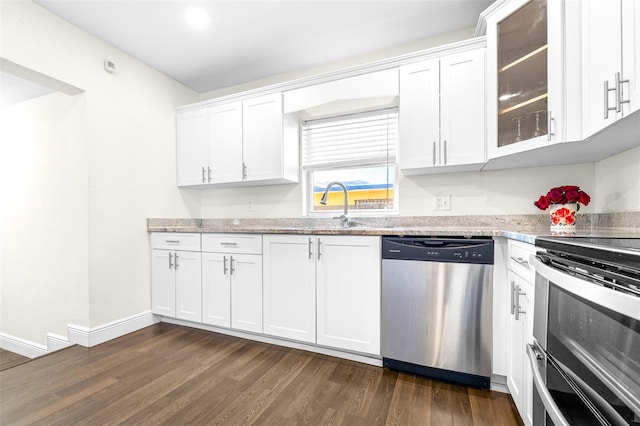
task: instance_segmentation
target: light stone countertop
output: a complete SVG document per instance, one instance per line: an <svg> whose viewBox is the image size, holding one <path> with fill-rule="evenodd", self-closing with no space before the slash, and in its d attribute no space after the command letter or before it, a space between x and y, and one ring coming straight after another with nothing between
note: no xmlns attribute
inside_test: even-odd
<svg viewBox="0 0 640 426"><path fill-rule="evenodd" d="M470 237L474 236L495 237L502 237L534 244L536 236L552 236L548 223L548 215L474 216L430 216L353 218L353 226L346 228L341 227L337 219L295 218L255 219L147 219L147 232L222 233L298 234L331 235L362 235L381 236L386 235L439 237L456 236ZM640 213L621 213L608 218L603 215L583 215L579 217L576 232L571 234L562 234L562 236L595 237L629 237L640 238L640 229L637 225Z"/></svg>

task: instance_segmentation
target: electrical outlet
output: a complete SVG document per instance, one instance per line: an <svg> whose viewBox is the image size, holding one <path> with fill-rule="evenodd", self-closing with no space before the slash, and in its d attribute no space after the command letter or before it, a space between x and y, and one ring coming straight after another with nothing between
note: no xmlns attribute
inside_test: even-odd
<svg viewBox="0 0 640 426"><path fill-rule="evenodd" d="M451 196L449 195L441 195L443 196L438 196L434 197L434 210L444 211L448 211L451 210Z"/></svg>
<svg viewBox="0 0 640 426"><path fill-rule="evenodd" d="M247 205L247 211L253 211L253 204L252 200L248 200Z"/></svg>

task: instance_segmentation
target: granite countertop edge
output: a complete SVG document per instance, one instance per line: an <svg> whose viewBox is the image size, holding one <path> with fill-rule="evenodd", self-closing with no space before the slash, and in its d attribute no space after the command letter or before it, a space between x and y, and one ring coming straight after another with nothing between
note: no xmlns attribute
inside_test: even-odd
<svg viewBox="0 0 640 426"><path fill-rule="evenodd" d="M224 228L214 227L149 227L147 232L190 233L237 233L260 234L330 235L389 236L417 236L440 237L458 236L465 237L501 237L534 245L536 237L553 235L548 229L512 230L498 229L458 228L437 227L421 228L374 228L360 229L356 228L338 229L302 228L283 227L279 228L273 227L269 228L245 227ZM596 230L578 230L574 233L564 234L556 234L557 236L600 237L633 237L640 238L640 233L634 233L630 235L623 230L617 229L600 229Z"/></svg>
<svg viewBox="0 0 640 426"><path fill-rule="evenodd" d="M432 217L358 218L354 220L354 227L342 228L336 220L305 218L259 219L147 219L147 232L189 233L247 233L264 234L337 235L386 236L392 235L442 237L453 236L476 237L501 237L533 244L538 236L617 237L627 237L640 238L640 228L614 225L601 226L602 220L595 217L582 217L575 232L569 233L552 234L547 217L539 215L515 215L511 216L466 216ZM634 219L629 223L636 223L637 213L632 213Z"/></svg>

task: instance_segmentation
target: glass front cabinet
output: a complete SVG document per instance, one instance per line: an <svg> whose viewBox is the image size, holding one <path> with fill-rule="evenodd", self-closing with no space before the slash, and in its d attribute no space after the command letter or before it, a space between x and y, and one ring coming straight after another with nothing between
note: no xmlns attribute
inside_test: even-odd
<svg viewBox="0 0 640 426"><path fill-rule="evenodd" d="M539 148L567 140L567 91L573 83L567 84L566 77L573 63L565 51L567 44L565 36L568 32L564 1L559 0L514 0L505 2L487 18L487 44L488 158L494 158Z"/></svg>

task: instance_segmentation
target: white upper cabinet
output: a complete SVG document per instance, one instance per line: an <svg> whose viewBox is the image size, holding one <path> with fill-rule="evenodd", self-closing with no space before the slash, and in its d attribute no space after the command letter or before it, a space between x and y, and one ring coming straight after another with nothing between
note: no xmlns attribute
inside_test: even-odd
<svg viewBox="0 0 640 426"><path fill-rule="evenodd" d="M434 59L404 66L400 70L400 131L399 135L400 153L400 167L404 170L435 166L437 161L437 146L440 141L439 85L440 79L440 63L439 59Z"/></svg>
<svg viewBox="0 0 640 426"><path fill-rule="evenodd" d="M400 70L400 116L399 157L400 167L405 174L427 173L437 171L450 171L479 170L485 162L485 107L484 48L481 48L403 66Z"/></svg>
<svg viewBox="0 0 640 426"><path fill-rule="evenodd" d="M243 102L243 151L244 181L250 182L275 180L283 178L293 182L297 182L297 168L290 170L286 160L297 165L297 138L294 145L285 146L284 135L284 127L282 107L282 95L278 93L248 100ZM295 153L295 159L291 158Z"/></svg>
<svg viewBox="0 0 640 426"><path fill-rule="evenodd" d="M585 138L594 134L621 118L629 115L640 108L640 3L636 0L584 0L582 4L583 30L583 81L584 91L583 98L584 114L583 118Z"/></svg>
<svg viewBox="0 0 640 426"><path fill-rule="evenodd" d="M485 92L485 49L479 49L447 56L440 59L441 74L440 85L442 159L441 166L457 166L469 164L484 164L485 158L485 107L486 103Z"/></svg>
<svg viewBox="0 0 640 426"><path fill-rule="evenodd" d="M208 171L207 150L207 117L205 108L198 108L183 111L177 114L177 186L183 186L196 185L205 183Z"/></svg>
<svg viewBox="0 0 640 426"><path fill-rule="evenodd" d="M214 185L251 185L274 184L298 182L299 178L298 141L298 121L285 119L282 110L282 93L276 93L246 100L181 111L177 113L178 129L178 186L207 187Z"/></svg>
<svg viewBox="0 0 640 426"><path fill-rule="evenodd" d="M396 97L399 91L398 68L391 69L344 78L287 91L284 95L284 110L285 114L297 112L338 102L353 102L370 99Z"/></svg>
<svg viewBox="0 0 640 426"><path fill-rule="evenodd" d="M207 183L225 183L242 181L243 175L242 157L243 151L242 112L242 102L235 102L208 108L207 107L209 151L210 174Z"/></svg>
<svg viewBox="0 0 640 426"><path fill-rule="evenodd" d="M573 114L579 111L579 69L574 69L576 49L572 38L568 39L567 34L579 33L579 19L573 14L565 14L565 2L561 0L556 1L536 0L512 0L506 2L487 18L487 142L489 159L532 150L568 140L576 140L579 136L579 120L573 120Z"/></svg>

